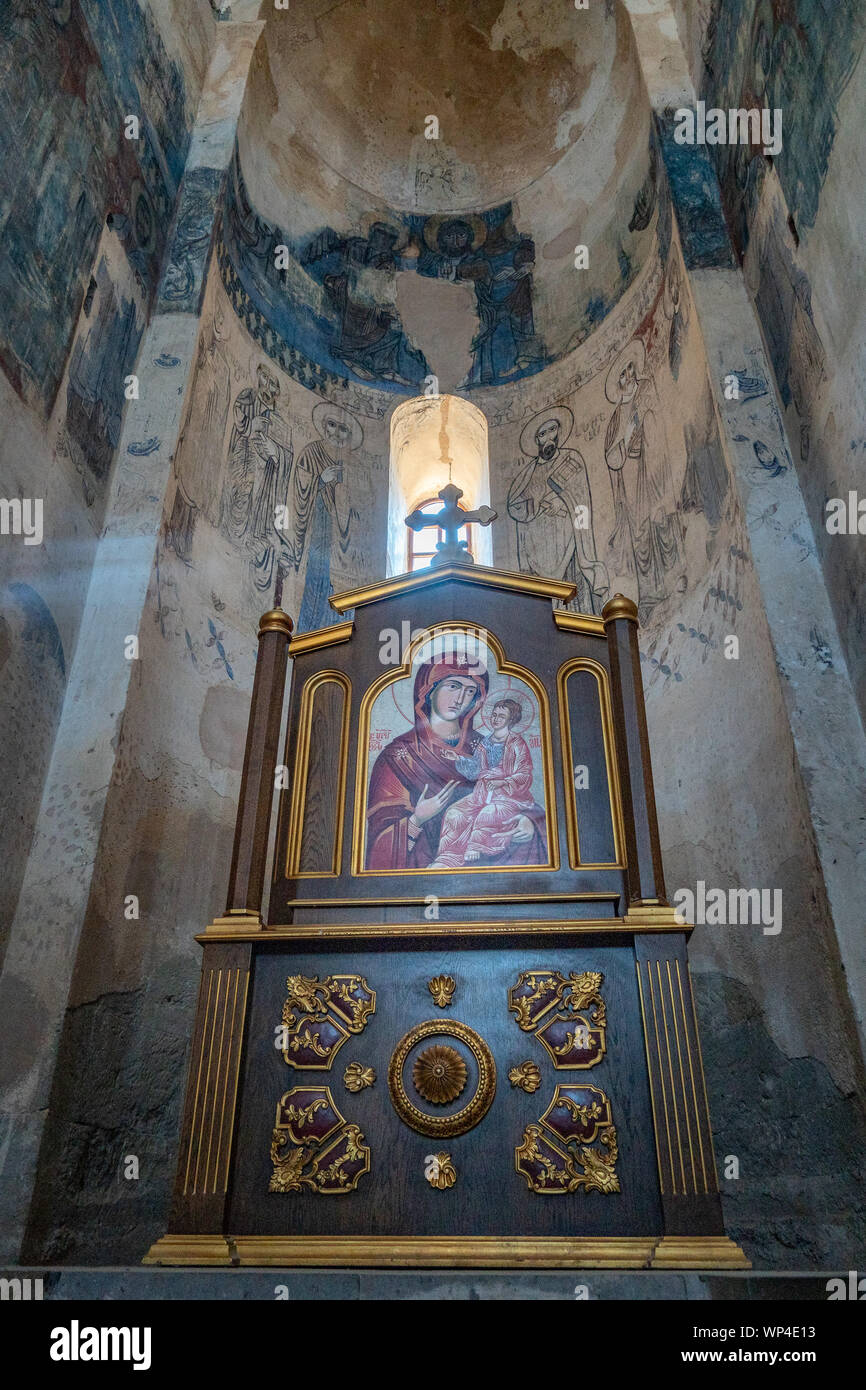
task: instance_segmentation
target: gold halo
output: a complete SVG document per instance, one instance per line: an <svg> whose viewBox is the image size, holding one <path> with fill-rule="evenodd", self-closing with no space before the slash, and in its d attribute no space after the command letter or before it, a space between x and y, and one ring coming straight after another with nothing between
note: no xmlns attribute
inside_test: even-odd
<svg viewBox="0 0 866 1390"><path fill-rule="evenodd" d="M388 1082L392 1103L400 1119L410 1128L429 1137L451 1137L465 1133L479 1123L490 1107L496 1091L496 1070L493 1056L485 1041L470 1026L454 1020L432 1019L417 1025L402 1038L392 1054L389 1065ZM414 1105L406 1090L403 1079L403 1067L410 1051L419 1042L428 1037L444 1036L454 1037L465 1044L473 1054L478 1068L478 1085L468 1104L454 1114L441 1116L427 1114Z"/></svg>

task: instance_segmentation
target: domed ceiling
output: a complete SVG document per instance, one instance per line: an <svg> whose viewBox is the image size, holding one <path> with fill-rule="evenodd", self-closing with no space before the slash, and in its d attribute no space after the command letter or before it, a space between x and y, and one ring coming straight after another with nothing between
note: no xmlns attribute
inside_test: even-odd
<svg viewBox="0 0 866 1390"><path fill-rule="evenodd" d="M618 4L599 0L586 11L538 0L344 0L293 0L289 10L270 13L256 53L241 122L219 253L223 277L236 309L265 350L296 377L320 388L330 377L362 381L403 393L417 391L432 373L443 391L494 386L536 373L584 340L633 280L653 246L654 162L649 145L649 110L632 47L629 23ZM576 246L588 246L589 267L575 268Z"/></svg>

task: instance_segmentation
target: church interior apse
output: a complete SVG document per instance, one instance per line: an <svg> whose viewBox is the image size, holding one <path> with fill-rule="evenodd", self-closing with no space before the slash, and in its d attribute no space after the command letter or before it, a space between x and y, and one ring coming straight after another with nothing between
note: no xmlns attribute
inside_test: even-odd
<svg viewBox="0 0 866 1390"><path fill-rule="evenodd" d="M856 1267L863 1243L866 826L864 474L864 253L857 228L866 10L802 0L590 0L582 7L539 0L295 0L285 9L265 0L10 0L0 15L0 400L3 509L0 714L4 863L0 892L0 1239L8 1266L136 1266L166 1233L178 1158L200 978L200 933L224 915L241 794L261 616L280 608L292 621L287 688L353 620L372 653L368 703L351 720L341 657L282 720L280 750L296 713L346 756L355 796L328 845L291 824L293 787L277 779L262 910L277 922L322 854L354 895L417 902L418 926L446 876L472 898L485 868L530 898L549 872L564 903L574 883L614 902L627 838L615 796L580 846L578 765L612 776L614 733L573 741L602 684L600 655L558 685L495 631L483 650L484 687L457 671L454 699L474 701L476 735L451 749L457 776L474 785L503 764L510 791L443 814L437 840L391 817L400 759L443 672L415 625L486 623L478 584L437 613L386 586L428 570L445 532L426 526L448 484L460 490L469 560L531 590L554 643L570 631L599 639L620 599L632 608L667 904L684 922L725 1232L756 1271L803 1274ZM357 917L333 900L334 963L299 943L295 978L335 979L326 1029L353 1039L381 963L372 947L356 988L340 933ZM674 113L699 106L782 111L783 149L680 142ZM273 1174L238 1138L237 1209L258 1239L252 1171ZM488 940L489 966L512 1031L522 996ZM472 1042L458 1037L429 1065L485 1068ZM316 762L314 742L276 760L300 779ZM398 659L374 690L375 660L394 632ZM352 1194L321 1199L310 1190L290 1200L346 1211ZM654 1220L650 1194L628 1229L642 1240ZM414 797L428 812L429 769L419 754ZM557 1238L557 1195L542 1197L544 1234ZM635 1192L654 1156L624 1158ZM350 1126L338 1155L364 1169ZM537 1171L527 1148L523 1170L526 1211Z"/></svg>

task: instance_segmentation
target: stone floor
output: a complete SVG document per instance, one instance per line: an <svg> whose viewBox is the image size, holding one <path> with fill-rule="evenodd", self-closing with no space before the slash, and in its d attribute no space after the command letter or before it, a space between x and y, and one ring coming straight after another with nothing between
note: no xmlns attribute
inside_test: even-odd
<svg viewBox="0 0 866 1390"><path fill-rule="evenodd" d="M42 1279L42 1298L53 1300L306 1300L570 1300L762 1301L779 1299L827 1301L827 1279L841 1274L847 1280L848 1271L719 1273L635 1271L473 1271L276 1269L191 1269L120 1267L22 1267L0 1271L0 1279Z"/></svg>

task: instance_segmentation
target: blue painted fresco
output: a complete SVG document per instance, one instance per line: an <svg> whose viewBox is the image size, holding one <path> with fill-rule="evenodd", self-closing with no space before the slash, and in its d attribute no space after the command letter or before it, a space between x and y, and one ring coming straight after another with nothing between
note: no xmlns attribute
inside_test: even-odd
<svg viewBox="0 0 866 1390"><path fill-rule="evenodd" d="M734 264L728 229L726 225L716 170L706 146L677 144L674 138L674 112L669 109L656 117L659 142L667 176L667 183L677 219L685 264L690 269L708 267L725 267Z"/></svg>
<svg viewBox="0 0 866 1390"><path fill-rule="evenodd" d="M65 682L66 672L65 659L61 637L51 611L39 593L29 585L21 582L12 582L7 587L7 591L21 611L24 621L19 638L27 647L31 655L31 662L38 666L49 661Z"/></svg>
<svg viewBox="0 0 866 1390"><path fill-rule="evenodd" d="M838 103L861 56L866 32L866 6L842 0L715 0L704 47L705 74L702 94L710 106L783 110L783 148L774 161L790 211L801 226L814 226L822 187L838 126ZM716 146L714 150L726 210L738 250L742 253L748 243L750 226L766 164L761 152L745 146Z"/></svg>
<svg viewBox="0 0 866 1390"><path fill-rule="evenodd" d="M166 260L158 295L158 311L198 313L203 298L206 267L223 173L216 169L200 167L190 171L184 178L181 186L177 213L166 255Z"/></svg>
<svg viewBox="0 0 866 1390"><path fill-rule="evenodd" d="M224 282L241 317L265 324L259 341L273 357L281 350L298 369L317 371L344 381L350 377L395 390L420 387L432 368L405 333L394 306L393 280L399 270L473 286L478 322L472 345L472 364L464 385L468 387L501 383L537 372L549 359L535 331L533 307L534 243L514 228L510 204L478 214L369 217L357 234L343 235L327 227L300 243L260 216L251 203L236 154L230 174L220 253ZM303 300L296 288L307 279L322 291ZM292 270L277 268L277 247L286 247ZM379 302L371 302L370 286L379 276L382 290ZM265 342L268 326L273 334L272 348Z"/></svg>
<svg viewBox="0 0 866 1390"><path fill-rule="evenodd" d="M182 69L167 53L149 7L138 0L4 0L0 7L0 363L18 393L49 410L57 393L106 214L111 215L145 294L153 292L186 153L194 113L188 105ZM140 139L124 139L124 116L130 112L140 117Z"/></svg>
<svg viewBox="0 0 866 1390"><path fill-rule="evenodd" d="M71 358L67 386L66 437L77 468L82 477L88 504L94 500L94 486L106 480L114 452L119 442L125 398L124 379L133 370L143 329L135 302L117 291L110 277L105 260L101 258L95 274L98 297L96 313L76 339Z"/></svg>

